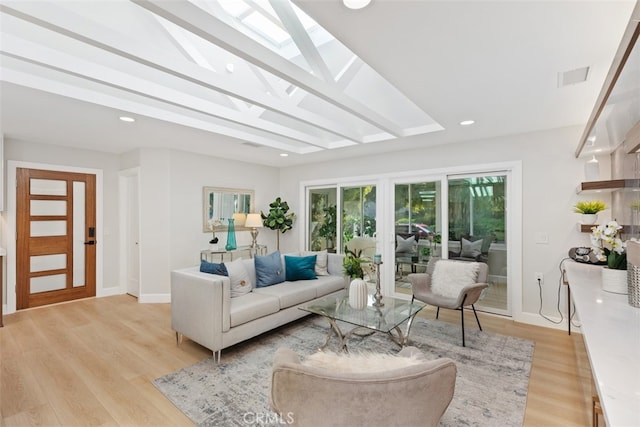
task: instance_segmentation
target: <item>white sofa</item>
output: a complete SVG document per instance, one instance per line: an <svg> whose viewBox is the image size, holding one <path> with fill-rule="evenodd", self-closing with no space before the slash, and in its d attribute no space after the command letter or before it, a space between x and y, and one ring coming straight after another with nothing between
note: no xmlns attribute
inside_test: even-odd
<svg viewBox="0 0 640 427"><path fill-rule="evenodd" d="M349 279L343 274L342 260L344 255L329 253L327 262L329 275L318 275L316 279L311 280L287 281L267 287L255 288L256 278L254 259L242 259L254 287L252 291L237 297L231 297L231 285L229 277L200 272L197 266L171 271L171 307L172 327L180 344L183 335L211 350L219 361L223 349L310 314L300 309L300 306L321 297L337 292L346 288Z"/></svg>

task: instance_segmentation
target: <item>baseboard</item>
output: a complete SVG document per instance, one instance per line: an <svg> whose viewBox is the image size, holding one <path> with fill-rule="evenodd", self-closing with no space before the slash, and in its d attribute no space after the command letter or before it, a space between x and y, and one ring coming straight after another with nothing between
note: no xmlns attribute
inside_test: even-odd
<svg viewBox="0 0 640 427"><path fill-rule="evenodd" d="M104 297L118 295L124 294L124 293L120 287L116 286L115 287L101 288L97 289L96 293L96 297Z"/></svg>
<svg viewBox="0 0 640 427"><path fill-rule="evenodd" d="M171 301L171 296L168 292L167 294L143 294L138 297L138 302L141 303L170 303Z"/></svg>
<svg viewBox="0 0 640 427"><path fill-rule="evenodd" d="M514 321L531 325L567 331L567 319L568 318L564 317L561 322L559 317L551 316L547 316L551 321L544 318L540 314L526 313L521 313L516 320ZM581 333L580 327L575 325L575 318L574 320L574 324L571 325L571 332ZM553 323L555 322L560 322L560 323Z"/></svg>

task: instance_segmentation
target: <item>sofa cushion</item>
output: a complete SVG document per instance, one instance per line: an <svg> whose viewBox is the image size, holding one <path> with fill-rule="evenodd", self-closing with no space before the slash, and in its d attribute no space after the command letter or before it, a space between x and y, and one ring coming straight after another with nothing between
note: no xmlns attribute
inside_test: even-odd
<svg viewBox="0 0 640 427"><path fill-rule="evenodd" d="M310 281L305 283L305 285L314 289L316 293L316 297L322 297L336 291L340 290L345 289L347 283L344 276L329 275L331 276L319 276L316 280Z"/></svg>
<svg viewBox="0 0 640 427"><path fill-rule="evenodd" d="M280 310L279 298L268 295L251 292L242 297L231 299L230 306L230 324L232 328L248 322L277 312Z"/></svg>
<svg viewBox="0 0 640 427"><path fill-rule="evenodd" d="M271 286L285 281L285 272L282 263L280 251L276 251L263 257L256 254L254 261L256 274L256 288Z"/></svg>
<svg viewBox="0 0 640 427"><path fill-rule="evenodd" d="M286 273L285 276L287 281L310 280L317 279L315 271L316 260L317 256L316 255L302 256L294 256L284 255Z"/></svg>
<svg viewBox="0 0 640 427"><path fill-rule="evenodd" d="M324 275L329 275L328 266L328 250L323 250L321 251L303 251L301 255L303 256L316 255L315 272L317 276Z"/></svg>
<svg viewBox="0 0 640 427"><path fill-rule="evenodd" d="M245 268L241 258L224 264L227 270L230 281L230 288L231 298L233 298L244 295L250 292L253 286L248 273Z"/></svg>
<svg viewBox="0 0 640 427"><path fill-rule="evenodd" d="M228 276L228 273L224 263L213 263L202 260L201 262L199 271L204 273L215 274L224 276Z"/></svg>
<svg viewBox="0 0 640 427"><path fill-rule="evenodd" d="M263 295L268 295L277 298L279 301L279 308L283 309L315 299L317 295L317 289L309 284L315 282L315 280L312 281L301 281L293 282L287 281L273 286L258 288L254 289L252 293Z"/></svg>
<svg viewBox="0 0 640 427"><path fill-rule="evenodd" d="M396 247L396 253L414 253L417 249L417 242L414 236L410 236L406 239L397 234L396 239L397 246Z"/></svg>
<svg viewBox="0 0 640 427"><path fill-rule="evenodd" d="M472 258L474 259L482 253L482 249L483 241L482 239L474 241L470 241L462 237L461 242L461 250L460 257Z"/></svg>

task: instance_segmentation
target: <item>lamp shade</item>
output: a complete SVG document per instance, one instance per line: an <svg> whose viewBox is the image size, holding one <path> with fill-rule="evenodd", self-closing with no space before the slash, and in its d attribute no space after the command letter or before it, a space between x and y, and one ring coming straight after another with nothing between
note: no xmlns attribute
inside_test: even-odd
<svg viewBox="0 0 640 427"><path fill-rule="evenodd" d="M232 217L233 217L235 226L241 227L245 225L246 215L247 214L241 213L234 213Z"/></svg>
<svg viewBox="0 0 640 427"><path fill-rule="evenodd" d="M260 214L254 213L250 213L249 215L248 213L245 223L245 227L254 228L259 228L263 227L263 222Z"/></svg>

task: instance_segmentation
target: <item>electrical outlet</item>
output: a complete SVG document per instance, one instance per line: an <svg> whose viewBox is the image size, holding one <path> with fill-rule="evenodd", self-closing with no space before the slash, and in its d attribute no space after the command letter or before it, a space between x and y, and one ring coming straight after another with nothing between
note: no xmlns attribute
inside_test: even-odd
<svg viewBox="0 0 640 427"><path fill-rule="evenodd" d="M534 274L536 282L540 281L538 282L541 284L542 284L544 279L543 274L544 273L539 272L535 272Z"/></svg>

